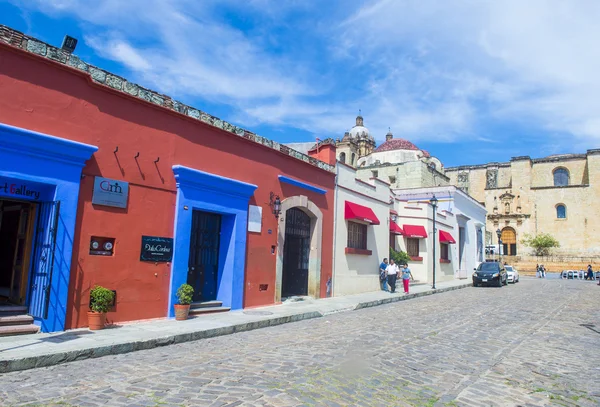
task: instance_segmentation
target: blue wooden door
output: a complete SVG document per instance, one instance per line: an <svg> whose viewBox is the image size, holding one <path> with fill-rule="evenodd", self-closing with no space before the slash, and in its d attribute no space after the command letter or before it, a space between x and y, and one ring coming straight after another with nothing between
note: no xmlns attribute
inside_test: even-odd
<svg viewBox="0 0 600 407"><path fill-rule="evenodd" d="M187 282L194 288L193 302L197 302L212 301L217 299L219 255L221 223L221 216L217 214L199 211L194 211L192 218L192 228L190 238L190 252Z"/></svg>
<svg viewBox="0 0 600 407"><path fill-rule="evenodd" d="M33 257L30 282L29 309L29 314L35 317L46 319L47 317L51 291L52 277L55 259L56 239L60 207L60 201L53 202L44 202L39 204L35 233L35 238L33 252Z"/></svg>

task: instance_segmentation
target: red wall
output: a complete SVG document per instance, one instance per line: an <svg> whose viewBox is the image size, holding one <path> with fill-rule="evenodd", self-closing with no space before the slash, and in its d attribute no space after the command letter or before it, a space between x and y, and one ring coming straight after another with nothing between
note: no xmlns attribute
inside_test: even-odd
<svg viewBox="0 0 600 407"><path fill-rule="evenodd" d="M177 164L258 185L250 204L263 206L263 233L249 233L248 240L244 307L272 304L274 300L276 255L271 253L271 246L277 244L277 223L269 208L269 193L273 192L283 198L295 195L306 195L323 211L323 224L321 296L325 296L325 286L332 269L334 190L335 175L276 151L187 117L130 97L91 82L87 75L23 51L0 45L0 122L98 146L98 150L84 169L80 192L67 320L67 328L86 326L90 287L98 284L117 290L117 307L107 317L114 322L163 317L167 314L170 265L139 262L141 235L173 237L176 188L171 166ZM122 209L91 205L94 176L100 176L130 182L128 208ZM116 237L115 256L107 257L89 255L90 236ZM327 190L324 196L277 181L279 174L295 178ZM259 284L268 284L268 291L259 291Z"/></svg>

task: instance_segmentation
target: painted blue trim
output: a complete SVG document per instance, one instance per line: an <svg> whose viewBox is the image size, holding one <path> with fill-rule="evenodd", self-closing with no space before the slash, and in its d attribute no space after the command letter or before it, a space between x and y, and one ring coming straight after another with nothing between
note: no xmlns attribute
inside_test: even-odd
<svg viewBox="0 0 600 407"><path fill-rule="evenodd" d="M315 192L319 194L326 194L327 190L323 189L307 183L288 177L287 176L279 175L278 177L280 181L289 184Z"/></svg>
<svg viewBox="0 0 600 407"><path fill-rule="evenodd" d="M172 167L178 188L177 193L174 232L174 255L171 268L170 292L167 315L174 317L173 304L177 303L176 292L179 286L187 282L190 237L192 225L192 215L194 210L216 213L221 215L221 227L218 277L217 300L222 301L223 305L235 309L241 309L243 305L244 280L246 253L247 221L249 200L256 189L255 185L178 165Z"/></svg>
<svg viewBox="0 0 600 407"><path fill-rule="evenodd" d="M70 277L71 264L81 172L86 162L98 148L94 146L80 143L0 123L0 184L7 182L17 182L32 188L38 188L40 192L39 197L29 197L29 201L61 201L60 213L56 238L56 245L52 283L50 289L50 298L47 318L36 318L34 322L40 326L43 332L50 332L64 330L68 303L67 301ZM13 195L1 194L6 198L22 199Z"/></svg>

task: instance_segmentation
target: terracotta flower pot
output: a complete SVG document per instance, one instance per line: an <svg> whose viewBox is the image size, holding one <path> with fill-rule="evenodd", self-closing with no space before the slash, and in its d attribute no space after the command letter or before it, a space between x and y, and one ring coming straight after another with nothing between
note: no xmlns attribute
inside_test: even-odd
<svg viewBox="0 0 600 407"><path fill-rule="evenodd" d="M99 330L104 328L105 327L106 317L106 313L102 313L90 311L88 311L88 321L89 329L92 330Z"/></svg>
<svg viewBox="0 0 600 407"><path fill-rule="evenodd" d="M176 320L187 320L189 315L190 305L188 304L184 305L176 304L174 306L175 310L175 314Z"/></svg>

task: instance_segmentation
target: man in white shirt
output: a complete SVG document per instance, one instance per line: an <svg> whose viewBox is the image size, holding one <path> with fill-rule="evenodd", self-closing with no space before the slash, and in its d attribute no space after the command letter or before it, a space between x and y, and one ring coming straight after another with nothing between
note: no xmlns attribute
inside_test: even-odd
<svg viewBox="0 0 600 407"><path fill-rule="evenodd" d="M395 264L394 260L390 259L389 264L386 269L387 276L389 287L390 285L390 293L395 293L396 287L396 283L398 271L399 270L397 265Z"/></svg>

